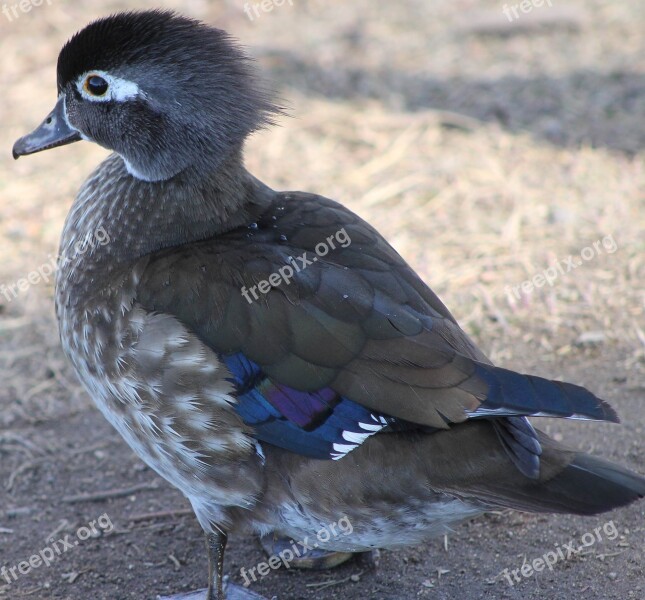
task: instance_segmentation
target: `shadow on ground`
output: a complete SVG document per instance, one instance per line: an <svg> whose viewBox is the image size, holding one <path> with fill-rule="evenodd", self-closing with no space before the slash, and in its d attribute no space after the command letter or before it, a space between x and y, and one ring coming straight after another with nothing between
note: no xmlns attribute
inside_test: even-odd
<svg viewBox="0 0 645 600"><path fill-rule="evenodd" d="M511 132L526 130L538 138L560 146L581 146L604 147L631 155L645 148L645 129L641 128L645 117L645 75L637 72L621 71L602 73L589 70L575 71L562 78L543 76L528 78L514 76L480 79L460 77L442 79L423 72L404 72L400 70L323 67L295 53L267 50L260 54L270 65L269 79L284 87L296 89L304 94L342 101L373 99L381 101L389 108L413 112L428 109L453 112L481 121L497 123Z"/></svg>

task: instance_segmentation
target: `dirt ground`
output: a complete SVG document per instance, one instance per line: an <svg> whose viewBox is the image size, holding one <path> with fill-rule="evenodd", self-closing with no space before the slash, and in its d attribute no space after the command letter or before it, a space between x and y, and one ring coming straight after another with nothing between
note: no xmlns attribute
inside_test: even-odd
<svg viewBox="0 0 645 600"><path fill-rule="evenodd" d="M516 369L583 384L613 403L623 419L622 425L540 420L538 425L570 445L615 460L645 474L645 204L644 200L645 92L645 3L631 0L544 2L509 23L501 1L365 0L285 1L249 20L242 1L158 1L156 5L177 9L225 28L242 40L291 110L279 127L254 137L246 150L249 169L275 188L313 191L338 199L376 225L425 278L494 361ZM145 2L47 0L10 19L0 11L0 284L8 286L31 274L34 282L14 296L0 287L0 565L11 568L48 548L62 550L50 566L40 565L8 582L0 570L0 598L146 599L205 586L206 561L201 532L183 497L142 464L101 417L62 357L53 312L53 284L36 274L55 254L63 220L78 186L105 152L84 142L13 162L9 153L14 140L40 123L55 101L55 62L60 45L89 20L120 9L148 7ZM461 524L449 536L406 551L383 552L376 571L357 561L323 573L279 569L251 586L255 591L281 599L529 599L534 598L645 599L645 506L644 502L599 517L539 516L516 513L493 514ZM502 573L591 535L595 540L580 553L510 585ZM225 570L241 584L240 568L252 568L264 557L254 538L232 538ZM577 267L532 290L516 287L572 255Z"/></svg>

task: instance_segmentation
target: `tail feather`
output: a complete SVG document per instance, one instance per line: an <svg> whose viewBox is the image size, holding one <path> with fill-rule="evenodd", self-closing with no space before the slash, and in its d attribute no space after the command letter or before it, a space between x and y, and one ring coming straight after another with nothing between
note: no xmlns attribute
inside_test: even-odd
<svg viewBox="0 0 645 600"><path fill-rule="evenodd" d="M539 477L531 478L519 472L506 449L499 441L498 433L490 421L474 420L447 431L432 434L423 440L428 445L425 450L430 462L429 473L430 487L480 502L485 506L516 509L531 512L548 512L593 515L645 498L645 477L621 466L600 458L566 448L540 431L535 431L542 451L539 457Z"/></svg>
<svg viewBox="0 0 645 600"><path fill-rule="evenodd" d="M585 388L570 383L547 379L530 375L525 375L501 368L478 363L477 373L488 385L488 391L480 406L470 414L470 418L498 416L544 416L574 418L619 422L618 416L612 407Z"/></svg>
<svg viewBox="0 0 645 600"><path fill-rule="evenodd" d="M616 464L587 454L578 454L572 462L556 477L536 487L535 499L540 502L540 507L549 506L555 512L562 512L586 515L591 515L607 511L617 507L623 506L645 497L645 478Z"/></svg>

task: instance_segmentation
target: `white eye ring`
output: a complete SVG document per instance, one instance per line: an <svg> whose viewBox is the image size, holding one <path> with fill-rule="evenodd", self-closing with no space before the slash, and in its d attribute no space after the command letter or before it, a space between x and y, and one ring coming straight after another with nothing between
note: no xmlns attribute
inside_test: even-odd
<svg viewBox="0 0 645 600"><path fill-rule="evenodd" d="M113 101L122 102L141 95L140 87L134 82L121 78L113 76L104 71L98 70L93 70L85 73L77 79L76 84L77 89L84 99L94 102L104 102ZM104 80L107 85L105 93L98 95L91 93L86 87L89 79L93 77L98 77Z"/></svg>

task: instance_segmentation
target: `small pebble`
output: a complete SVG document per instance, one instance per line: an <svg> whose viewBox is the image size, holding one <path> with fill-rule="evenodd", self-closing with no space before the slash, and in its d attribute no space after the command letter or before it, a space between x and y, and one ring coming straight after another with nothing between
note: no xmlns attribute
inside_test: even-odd
<svg viewBox="0 0 645 600"><path fill-rule="evenodd" d="M578 346L584 346L588 347L600 345L605 341L606 337L603 331L589 331L583 333L576 339L575 344Z"/></svg>

